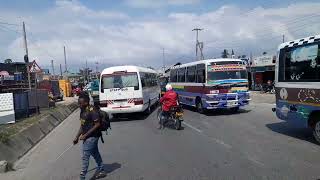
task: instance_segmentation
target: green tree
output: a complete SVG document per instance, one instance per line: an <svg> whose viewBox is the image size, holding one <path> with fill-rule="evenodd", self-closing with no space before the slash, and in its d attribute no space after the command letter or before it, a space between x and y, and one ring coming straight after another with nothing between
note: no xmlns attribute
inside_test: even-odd
<svg viewBox="0 0 320 180"><path fill-rule="evenodd" d="M229 54L227 49L224 49L221 56L223 58L228 58Z"/></svg>
<svg viewBox="0 0 320 180"><path fill-rule="evenodd" d="M6 59L5 58L4 63L9 64L13 62L12 59Z"/></svg>

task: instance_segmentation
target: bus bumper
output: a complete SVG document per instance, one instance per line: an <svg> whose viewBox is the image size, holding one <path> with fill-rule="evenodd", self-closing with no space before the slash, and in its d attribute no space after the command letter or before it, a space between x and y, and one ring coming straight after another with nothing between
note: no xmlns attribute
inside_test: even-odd
<svg viewBox="0 0 320 180"><path fill-rule="evenodd" d="M303 127L307 128L308 126L308 121L309 115L312 110L310 107L307 107L303 105L299 105L291 104L287 102L283 102L277 101L276 104L276 108L273 108L273 111L275 111L278 118L282 120L286 121L292 125L299 128Z"/></svg>
<svg viewBox="0 0 320 180"><path fill-rule="evenodd" d="M209 95L207 94L205 98L202 99L203 104L206 109L225 109L243 106L248 105L251 100L250 97L250 93L248 92L245 92L241 93L235 93L217 94Z"/></svg>
<svg viewBox="0 0 320 180"><path fill-rule="evenodd" d="M123 114L130 113L143 112L146 108L146 106L144 105L135 105L133 106L116 107L101 107L101 110L111 114Z"/></svg>

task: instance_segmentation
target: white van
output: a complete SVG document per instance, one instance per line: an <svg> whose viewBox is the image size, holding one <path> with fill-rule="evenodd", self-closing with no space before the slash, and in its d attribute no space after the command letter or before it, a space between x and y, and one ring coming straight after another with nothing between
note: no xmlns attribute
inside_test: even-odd
<svg viewBox="0 0 320 180"><path fill-rule="evenodd" d="M134 66L117 66L115 67L111 67L103 70L100 77L100 94L99 92L100 104L101 110L114 115L123 113L144 112L144 111L149 112L151 111L151 106L155 104L159 100L160 94L160 88L158 84L156 71L146 68Z"/></svg>

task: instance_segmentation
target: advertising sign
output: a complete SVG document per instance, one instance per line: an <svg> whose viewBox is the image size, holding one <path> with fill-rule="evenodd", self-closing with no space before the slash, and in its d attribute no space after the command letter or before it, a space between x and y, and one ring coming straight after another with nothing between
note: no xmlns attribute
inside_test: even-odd
<svg viewBox="0 0 320 180"><path fill-rule="evenodd" d="M253 65L256 66L268 66L275 65L275 56L270 55L267 55L263 56L255 57L253 60Z"/></svg>

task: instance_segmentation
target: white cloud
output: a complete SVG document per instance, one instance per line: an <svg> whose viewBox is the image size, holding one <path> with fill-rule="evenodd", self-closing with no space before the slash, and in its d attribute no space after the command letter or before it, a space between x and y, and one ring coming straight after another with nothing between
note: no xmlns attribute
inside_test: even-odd
<svg viewBox="0 0 320 180"><path fill-rule="evenodd" d="M125 3L129 6L135 8L157 8L166 6L171 5L177 5L175 6L182 5L187 5L199 3L202 0L126 0Z"/></svg>
<svg viewBox="0 0 320 180"><path fill-rule="evenodd" d="M21 12L0 12L0 17L25 17L21 20L26 21L29 44L30 59L37 59L41 65L48 66L53 58L56 64L63 63L63 45L67 46L68 66L76 69L84 66L86 58L90 65L94 66L94 62L99 61L99 67L104 68L106 64L133 64L147 66L152 65L157 67L162 66L162 48L165 48L167 63L174 63L178 61L192 61L194 56L195 34L192 29L196 27L204 28L199 37L204 43L205 49L204 54L206 58L218 56L224 48L234 49L237 54L247 54L251 51L255 53L271 50L275 50L282 39L281 35L285 34L287 40L298 38L319 33L319 26L320 15L316 16L314 12L320 12L320 3L307 3L291 5L285 8L256 8L249 12L244 12L238 6L224 6L216 10L200 14L194 13L171 13L166 17L151 17L147 20L143 19L131 18L123 12L96 11L89 8L76 1L57 1L56 5L50 9L42 12L27 13ZM18 39L12 40L9 44L0 42L0 55L4 54L2 58L22 59L24 53L21 35ZM308 11L311 6L313 11Z"/></svg>

